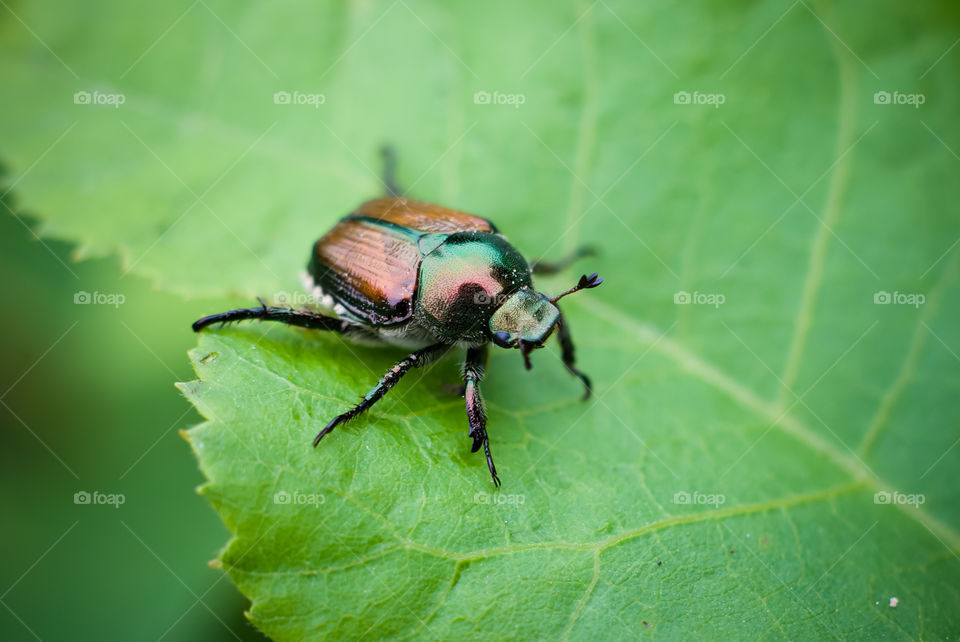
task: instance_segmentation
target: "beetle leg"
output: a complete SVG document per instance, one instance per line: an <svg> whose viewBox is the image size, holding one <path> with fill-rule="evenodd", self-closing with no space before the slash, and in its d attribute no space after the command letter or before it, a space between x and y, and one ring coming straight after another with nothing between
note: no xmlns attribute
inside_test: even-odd
<svg viewBox="0 0 960 642"><path fill-rule="evenodd" d="M562 352L562 359L564 364L570 373L577 377L583 382L585 389L582 399L586 400L590 398L592 391L592 385L588 376L575 367L575 349L569 328L564 317L561 313L557 321L557 330Z"/></svg>
<svg viewBox="0 0 960 642"><path fill-rule="evenodd" d="M496 486L501 486L492 457L486 427L486 417L483 402L479 388L479 383L484 377L488 351L487 344L482 346L469 348L463 368L463 377L465 382L464 393L466 408L470 429L468 436L473 438L471 452L477 452L483 446L489 471Z"/></svg>
<svg viewBox="0 0 960 642"><path fill-rule="evenodd" d="M237 309L204 317L193 323L192 327L195 333L210 325L217 323L225 324L231 322L252 319L272 321L276 321L286 324L310 329L334 331L340 333L345 332L350 324L339 319L312 312L271 306L260 300L261 306L256 308Z"/></svg>
<svg viewBox="0 0 960 642"><path fill-rule="evenodd" d="M394 148L388 145L383 145L380 151L383 163L383 172L382 181L387 196L396 197L402 196L402 192L397 186L395 178L396 160L396 156Z"/></svg>
<svg viewBox="0 0 960 642"><path fill-rule="evenodd" d="M425 365L448 347L445 343L432 345L412 353L399 362L384 374L375 387L368 392L360 403L348 411L339 415L332 420L318 433L313 442L315 448L322 439L338 425L346 422L367 410L383 397L402 377L409 369Z"/></svg>
<svg viewBox="0 0 960 642"><path fill-rule="evenodd" d="M544 275L549 274L554 274L565 269L571 265L577 260L584 257L596 255L596 251L593 247L587 246L581 246L566 256L555 262L537 261L531 264L531 269L534 274Z"/></svg>

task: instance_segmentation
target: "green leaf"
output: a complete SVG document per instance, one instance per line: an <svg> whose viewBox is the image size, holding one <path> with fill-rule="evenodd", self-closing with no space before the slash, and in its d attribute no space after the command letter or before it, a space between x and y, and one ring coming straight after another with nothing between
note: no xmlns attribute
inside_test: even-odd
<svg viewBox="0 0 960 642"><path fill-rule="evenodd" d="M666 4L367 2L325 6L199 1L142 6L113 2L15 6L2 17L0 146L24 206L40 215L43 234L75 240L82 256L119 252L125 265L184 295L269 295L294 288L312 242L359 201L378 193L376 147L391 140L400 151L400 180L418 197L488 216L531 258L558 255L582 242L602 247L602 255L576 266L605 276L604 286L565 301L583 369L594 377L597 395L585 405L553 349L536 353L533 373L524 372L518 355L496 350L484 385L492 444L505 486L494 493L482 456L470 454L463 402L446 390L459 376L452 359L412 373L368 415L336 430L316 451L309 445L318 428L354 403L403 353L363 349L288 328L249 325L204 333L191 356L200 380L181 387L208 421L188 434L209 482L202 490L235 535L219 559L228 575L252 601L251 620L274 639L380 637L615 638L654 633L667 636L946 638L959 628L960 518L956 480L960 351L957 200L958 14L948 2L928 4L922 16L901 4L739 2ZM74 104L77 91L124 95L123 105ZM274 104L279 91L325 96L323 104ZM537 282L549 293L571 286L578 272Z"/></svg>

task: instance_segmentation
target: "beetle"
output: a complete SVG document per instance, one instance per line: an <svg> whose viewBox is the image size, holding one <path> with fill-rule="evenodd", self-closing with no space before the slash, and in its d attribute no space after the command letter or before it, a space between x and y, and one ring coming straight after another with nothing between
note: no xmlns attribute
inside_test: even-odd
<svg viewBox="0 0 960 642"><path fill-rule="evenodd" d="M411 369L426 365L454 346L466 348L462 389L474 453L482 446L494 485L501 485L492 456L479 384L484 377L489 344L520 350L527 370L531 369L530 353L557 331L564 365L584 386L583 400L591 395L591 380L576 367L570 329L557 304L560 299L579 290L597 287L604 281L596 274L582 276L574 287L552 298L533 289L532 275L554 273L593 251L583 247L558 263L528 263L489 220L471 214L402 197L393 179L395 162L392 150L384 147L384 185L387 195L361 204L314 244L304 282L336 317L310 310L272 306L260 299L260 307L237 309L200 318L191 326L196 333L213 324L251 319L274 321L303 328L335 332L355 343L399 346L413 351L389 370L355 407L333 418L313 439L314 447L335 428L371 408Z"/></svg>

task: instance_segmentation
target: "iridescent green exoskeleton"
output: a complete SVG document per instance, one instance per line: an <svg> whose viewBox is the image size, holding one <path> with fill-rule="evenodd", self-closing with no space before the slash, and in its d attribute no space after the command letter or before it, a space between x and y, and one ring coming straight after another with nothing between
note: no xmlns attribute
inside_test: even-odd
<svg viewBox="0 0 960 642"><path fill-rule="evenodd" d="M527 370L531 368L529 355L557 331L565 367L584 383L584 400L591 394L590 379L574 366L574 348L569 329L557 305L559 299L578 290L596 287L603 281L596 273L582 276L575 287L552 298L534 290L531 274L556 272L590 251L580 250L558 264L528 263L490 221L474 215L400 197L393 182L392 155L385 149L385 185L389 196L363 203L315 243L305 278L306 285L336 317L314 311L266 305L207 316L192 324L196 332L211 324L251 319L276 321L305 328L332 331L358 343L399 346L413 351L385 374L358 405L331 420L314 438L314 445L336 427L370 408L412 368L423 366L456 345L467 349L463 368L464 392L473 453L483 446L493 483L500 484L491 454L479 384L484 375L489 343L521 351Z"/></svg>

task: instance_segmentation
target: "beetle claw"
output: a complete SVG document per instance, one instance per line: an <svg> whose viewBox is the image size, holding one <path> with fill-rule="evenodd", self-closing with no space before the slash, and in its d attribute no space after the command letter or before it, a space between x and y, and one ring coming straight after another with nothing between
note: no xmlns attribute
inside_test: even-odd
<svg viewBox="0 0 960 642"><path fill-rule="evenodd" d="M581 398L583 402L589 400L592 395L592 385L591 381L587 375L578 372L577 375L583 383L585 389L584 393Z"/></svg>
<svg viewBox="0 0 960 642"><path fill-rule="evenodd" d="M339 415L329 422L316 436L313 441L313 446L317 447L321 440L328 434L338 425L346 421L345 415Z"/></svg>

